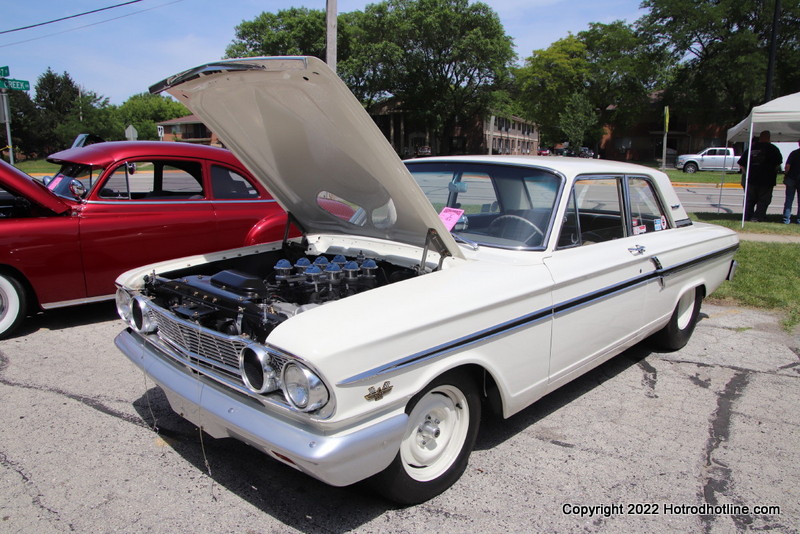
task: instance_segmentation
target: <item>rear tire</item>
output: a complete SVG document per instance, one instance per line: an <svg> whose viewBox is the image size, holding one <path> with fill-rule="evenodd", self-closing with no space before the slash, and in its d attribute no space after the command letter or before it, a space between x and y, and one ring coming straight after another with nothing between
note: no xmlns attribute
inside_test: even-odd
<svg viewBox="0 0 800 534"><path fill-rule="evenodd" d="M654 340L661 348L672 351L678 350L684 347L690 339L698 321L703 295L702 288L698 287L683 294L679 300L668 324L660 331L655 334Z"/></svg>
<svg viewBox="0 0 800 534"><path fill-rule="evenodd" d="M410 401L406 410L409 415L407 427L397 456L387 468L370 479L371 485L385 497L395 502L406 505L416 504L429 500L452 486L464 472L477 435L481 414L480 396L474 381L466 372L456 371L440 376Z"/></svg>
<svg viewBox="0 0 800 534"><path fill-rule="evenodd" d="M0 339L7 337L15 331L25 318L27 309L27 305L24 288L18 280L10 275L0 274Z"/></svg>

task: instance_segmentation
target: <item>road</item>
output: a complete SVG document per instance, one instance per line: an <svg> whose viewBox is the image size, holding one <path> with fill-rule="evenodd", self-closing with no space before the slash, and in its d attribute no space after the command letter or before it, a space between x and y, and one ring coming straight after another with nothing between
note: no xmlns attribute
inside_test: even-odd
<svg viewBox="0 0 800 534"><path fill-rule="evenodd" d="M113 337L122 328L110 303L53 311L31 319L18 337L0 341L0 531L5 533L124 532L282 533L575 532L678 532L727 533L739 530L800 531L800 505L795 492L800 475L800 338L781 331L778 317L764 312L706 304L696 333L685 349L674 353L655 352L644 343L628 351L508 420L486 419L464 477L446 493L422 505L400 509L376 497L366 487L332 488L301 474L236 441L211 439L170 411L162 392L113 347ZM700 506L717 506L713 515L701 515Z"/></svg>
<svg viewBox="0 0 800 534"><path fill-rule="evenodd" d="M743 203L743 188L736 186L731 186L739 179L739 175L727 175L726 180L727 187L720 187L716 184L673 184L674 189L687 212L705 212L727 214L735 213L741 215ZM767 214L782 214L785 197L785 187L780 183L773 189L773 199L768 209Z"/></svg>

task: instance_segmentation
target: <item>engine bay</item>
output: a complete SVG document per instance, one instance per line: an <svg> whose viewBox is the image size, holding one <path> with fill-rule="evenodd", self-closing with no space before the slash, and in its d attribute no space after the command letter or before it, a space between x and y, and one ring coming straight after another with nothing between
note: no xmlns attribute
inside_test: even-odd
<svg viewBox="0 0 800 534"><path fill-rule="evenodd" d="M202 272L182 271L146 276L142 293L160 307L170 311L181 318L226 335L239 335L263 343L275 327L291 317L313 308L379 287L416 276L418 272L411 268L401 267L384 260L368 257L360 252L356 255L328 254L311 255L292 253L291 248L240 259L235 258L202 266Z"/></svg>

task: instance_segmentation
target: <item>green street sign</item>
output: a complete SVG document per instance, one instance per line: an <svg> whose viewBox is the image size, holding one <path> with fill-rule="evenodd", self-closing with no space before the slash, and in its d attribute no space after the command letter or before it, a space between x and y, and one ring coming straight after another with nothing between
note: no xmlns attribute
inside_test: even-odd
<svg viewBox="0 0 800 534"><path fill-rule="evenodd" d="M17 90L30 91L30 82L25 80L8 79L0 79L0 89L13 89Z"/></svg>
<svg viewBox="0 0 800 534"><path fill-rule="evenodd" d="M10 75L10 71L8 66L1 66L0 69L0 77L6 77Z"/></svg>

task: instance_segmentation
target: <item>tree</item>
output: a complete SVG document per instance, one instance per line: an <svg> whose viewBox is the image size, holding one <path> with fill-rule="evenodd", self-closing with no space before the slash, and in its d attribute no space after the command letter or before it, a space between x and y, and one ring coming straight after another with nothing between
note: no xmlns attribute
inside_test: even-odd
<svg viewBox="0 0 800 534"><path fill-rule="evenodd" d="M226 49L227 58L262 56L309 55L325 60L326 40L326 19L324 11L305 8L291 8L280 11L276 14L264 12L251 21L244 21L235 28L235 39Z"/></svg>
<svg viewBox="0 0 800 534"><path fill-rule="evenodd" d="M467 0L390 0L367 6L364 19L368 50L372 55L373 76L384 84L386 95L395 97L411 115L426 125L439 139L442 152L448 153L450 136L455 124L465 124L488 111L495 85L504 79L515 56L511 38L507 36L497 15L488 5L478 2L470 4Z"/></svg>
<svg viewBox="0 0 800 534"><path fill-rule="evenodd" d="M10 90L8 92L11 123L12 143L15 151L29 157L36 153L40 137L40 131L36 123L37 110L35 104L26 91ZM6 143L5 132L3 129L1 145L5 146Z"/></svg>
<svg viewBox="0 0 800 534"><path fill-rule="evenodd" d="M32 122L39 131L38 147L36 151L46 155L69 146L65 137L65 119L76 109L81 91L66 71L61 75L54 73L50 68L38 78L35 88L36 95L34 99L37 110L37 115Z"/></svg>
<svg viewBox="0 0 800 534"><path fill-rule="evenodd" d="M561 115L571 94L586 92L589 87L590 67L586 45L574 35L570 35L555 42L547 49L534 51L532 55L526 59L524 66L517 71L517 75L520 98L525 102L527 111L526 115L539 125L541 138L549 144L555 144L565 139L565 131L560 127Z"/></svg>
<svg viewBox="0 0 800 534"><path fill-rule="evenodd" d="M585 46L589 69L587 82L588 86L588 95L594 108L599 111L602 124L611 124L622 127L628 127L639 121L648 110L653 92L664 88L672 73L674 61L664 45L654 42L648 35L621 21L616 21L609 24L590 23L589 29L578 33L578 38Z"/></svg>
<svg viewBox="0 0 800 534"><path fill-rule="evenodd" d="M597 127L597 115L591 102L584 92L576 91L570 94L563 109L559 114L559 126L573 150L583 145L584 140L591 129Z"/></svg>
<svg viewBox="0 0 800 534"><path fill-rule="evenodd" d="M157 123L188 115L189 111L184 105L168 96L156 95L148 93L140 93L130 97L117 109L118 121L121 125L120 133L129 125L133 125L138 130L138 138L142 140L158 140Z"/></svg>
<svg viewBox="0 0 800 534"><path fill-rule="evenodd" d="M642 6L651 10L638 23L655 41L666 45L680 64L674 80L665 96L668 102L694 115L694 119L714 122L720 124L736 122L748 113L752 107L764 101L766 76L775 0L718 0L712 1L682 0L644 0ZM776 76L773 97L800 90L800 71L796 68L800 57L800 3L783 2L777 46Z"/></svg>

